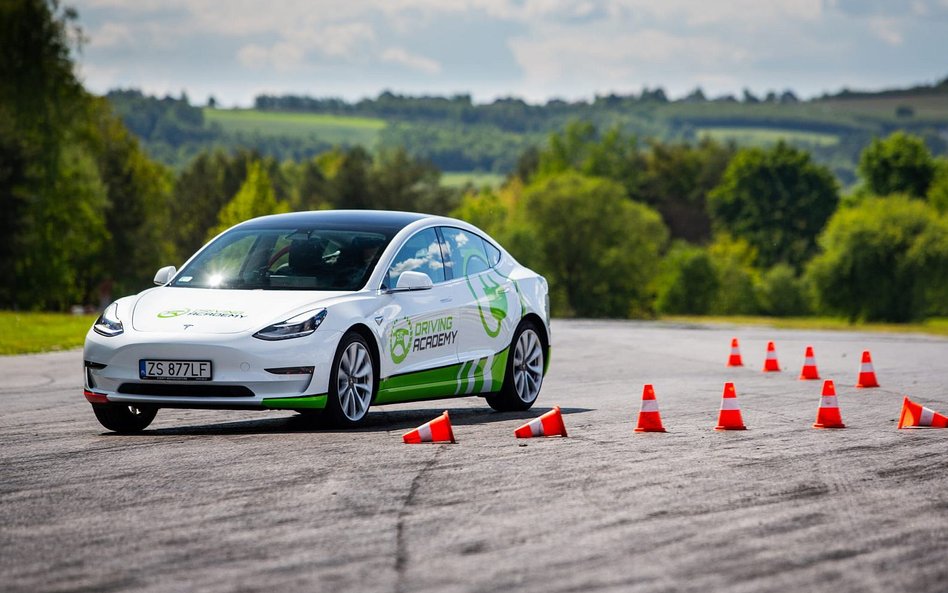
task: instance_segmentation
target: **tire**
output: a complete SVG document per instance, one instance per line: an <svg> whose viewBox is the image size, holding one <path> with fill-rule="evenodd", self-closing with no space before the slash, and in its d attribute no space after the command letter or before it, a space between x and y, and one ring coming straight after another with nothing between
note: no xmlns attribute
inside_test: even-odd
<svg viewBox="0 0 948 593"><path fill-rule="evenodd" d="M535 402L542 386L544 367L544 347L538 331L533 322L525 320L517 327L508 352L507 364L502 389L497 393L488 395L485 400L494 409L500 411L527 411Z"/></svg>
<svg viewBox="0 0 948 593"><path fill-rule="evenodd" d="M149 406L139 407L125 404L110 403L106 404L93 404L92 407L96 417L102 426L109 430L123 434L139 433L149 426L156 416L158 408Z"/></svg>
<svg viewBox="0 0 948 593"><path fill-rule="evenodd" d="M327 405L325 409L326 419L331 425L344 428L357 426L363 423L367 417L369 408L378 390L378 369L370 347L364 338L356 332L350 332L343 336L334 358L331 373Z"/></svg>

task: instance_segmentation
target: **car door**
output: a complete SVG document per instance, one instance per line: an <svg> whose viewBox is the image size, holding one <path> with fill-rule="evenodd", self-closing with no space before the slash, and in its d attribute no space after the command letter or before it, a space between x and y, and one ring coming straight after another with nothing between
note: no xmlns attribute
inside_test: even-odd
<svg viewBox="0 0 948 593"><path fill-rule="evenodd" d="M503 380L508 346L521 316L520 303L511 280L499 274L493 267L497 260L489 253L484 240L477 234L456 227L440 227L440 232L444 243L445 263L452 279L448 281L458 309L458 326L457 351L459 365L457 393L462 394L491 392L499 389Z"/></svg>
<svg viewBox="0 0 948 593"><path fill-rule="evenodd" d="M457 359L457 308L452 291L446 281L445 267L439 238L434 227L419 231L405 241L390 264L385 284L388 289L397 288L399 275L407 271L421 272L429 276L434 284L430 289L388 293L381 295L383 306L376 313L376 321L385 327L382 333L381 376L377 404L450 395L455 392Z"/></svg>

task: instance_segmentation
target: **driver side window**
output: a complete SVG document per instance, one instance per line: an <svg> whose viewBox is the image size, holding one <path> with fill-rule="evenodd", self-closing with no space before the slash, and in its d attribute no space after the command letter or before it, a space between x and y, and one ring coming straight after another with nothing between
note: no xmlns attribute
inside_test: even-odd
<svg viewBox="0 0 948 593"><path fill-rule="evenodd" d="M400 275L406 271L422 272L428 275L434 284L445 282L445 273L440 244L437 234L432 227L421 231L413 236L404 244L395 257L390 267L387 275L386 286L390 288L396 286Z"/></svg>

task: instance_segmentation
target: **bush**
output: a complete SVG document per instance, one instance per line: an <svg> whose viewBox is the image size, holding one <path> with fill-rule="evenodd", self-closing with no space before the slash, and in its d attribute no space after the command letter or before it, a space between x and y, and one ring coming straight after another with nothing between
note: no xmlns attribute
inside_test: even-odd
<svg viewBox="0 0 948 593"><path fill-rule="evenodd" d="M806 274L813 284L820 303L827 311L843 314L854 320L903 322L945 312L948 299L948 218L924 202L904 196L865 199L859 206L840 210L833 216L820 240L823 252L810 263Z"/></svg>
<svg viewBox="0 0 948 593"><path fill-rule="evenodd" d="M701 315L709 313L719 290L719 282L715 268L706 250L681 244L673 248L662 262L656 285L656 308L659 312L673 314L688 314Z"/></svg>
<svg viewBox="0 0 948 593"><path fill-rule="evenodd" d="M777 316L800 316L808 314L810 310L807 287L805 281L797 276L792 268L785 264L778 264L763 274L758 290L758 298L762 312L768 315Z"/></svg>

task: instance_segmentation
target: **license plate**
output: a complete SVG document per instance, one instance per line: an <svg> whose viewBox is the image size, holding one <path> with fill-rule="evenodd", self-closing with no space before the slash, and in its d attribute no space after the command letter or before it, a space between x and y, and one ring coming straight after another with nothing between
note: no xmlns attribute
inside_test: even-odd
<svg viewBox="0 0 948 593"><path fill-rule="evenodd" d="M212 379L211 361L163 360L140 360L140 378L154 380L181 380L208 381Z"/></svg>

